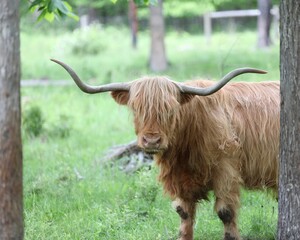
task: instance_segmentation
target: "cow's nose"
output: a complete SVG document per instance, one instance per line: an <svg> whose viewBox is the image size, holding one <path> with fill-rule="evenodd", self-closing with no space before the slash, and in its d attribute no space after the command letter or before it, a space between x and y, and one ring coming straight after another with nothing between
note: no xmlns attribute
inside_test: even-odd
<svg viewBox="0 0 300 240"><path fill-rule="evenodd" d="M144 135L143 138L143 144L145 148L155 148L159 147L159 145L161 141L161 137L156 135L157 136Z"/></svg>

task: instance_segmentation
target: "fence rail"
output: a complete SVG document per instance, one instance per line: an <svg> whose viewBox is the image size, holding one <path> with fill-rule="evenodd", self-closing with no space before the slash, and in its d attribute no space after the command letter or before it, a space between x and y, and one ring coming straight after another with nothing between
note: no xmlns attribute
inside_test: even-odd
<svg viewBox="0 0 300 240"><path fill-rule="evenodd" d="M209 12L203 15L204 23L204 32L208 45L211 41L212 29L212 19L226 18L245 17L257 17L260 15L260 11L257 9L251 9L247 10L233 10L227 11ZM276 31L277 31L279 24L279 10L278 6L274 6L271 10L270 12L273 17L273 23L275 27Z"/></svg>
<svg viewBox="0 0 300 240"><path fill-rule="evenodd" d="M21 80L21 87L25 87L40 86L66 86L74 84L74 82L70 80L47 80L38 79L34 80Z"/></svg>

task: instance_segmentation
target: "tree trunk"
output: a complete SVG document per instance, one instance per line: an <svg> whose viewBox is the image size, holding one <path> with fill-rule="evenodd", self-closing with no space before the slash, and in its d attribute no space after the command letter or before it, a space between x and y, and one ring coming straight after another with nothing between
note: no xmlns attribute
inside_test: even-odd
<svg viewBox="0 0 300 240"><path fill-rule="evenodd" d="M93 8L88 8L87 10L83 7L79 7L78 10L80 14L80 28L85 28L93 24L101 22L99 20L98 12L97 14L97 9Z"/></svg>
<svg viewBox="0 0 300 240"><path fill-rule="evenodd" d="M151 70L156 72L161 71L163 71L167 69L167 62L165 50L164 38L165 32L164 21L162 4L162 0L158 0L156 5L150 5L150 31L151 37L150 68Z"/></svg>
<svg viewBox="0 0 300 240"><path fill-rule="evenodd" d="M16 240L23 239L23 217L22 184L22 154L21 131L20 127L21 123L20 108L20 51L19 28L19 0L1 0L0 3L0 89L0 240Z"/></svg>
<svg viewBox="0 0 300 240"><path fill-rule="evenodd" d="M280 10L280 61L281 83L281 131L280 142L281 146L280 153L279 199L278 234L278 240L294 240L299 239L300 235L300 147L300 113L299 109L300 103L300 30L300 7L299 0L288 0L281 1Z"/></svg>
<svg viewBox="0 0 300 240"><path fill-rule="evenodd" d="M136 5L134 1L135 0L130 0L129 3L129 7L128 12L130 28L131 28L132 44L132 46L135 50L137 46L137 34L138 28L137 11Z"/></svg>
<svg viewBox="0 0 300 240"><path fill-rule="evenodd" d="M87 13L88 17L88 25L95 24L93 23L98 23L99 21L98 12L97 14L97 9L93 8L89 8Z"/></svg>
<svg viewBox="0 0 300 240"><path fill-rule="evenodd" d="M258 26L257 24L258 30L258 42L257 44L258 48L266 48L270 46L271 44L270 33L271 19L271 15L270 11L272 7L272 5L271 0L258 0L258 9L260 10L260 14L258 18Z"/></svg>

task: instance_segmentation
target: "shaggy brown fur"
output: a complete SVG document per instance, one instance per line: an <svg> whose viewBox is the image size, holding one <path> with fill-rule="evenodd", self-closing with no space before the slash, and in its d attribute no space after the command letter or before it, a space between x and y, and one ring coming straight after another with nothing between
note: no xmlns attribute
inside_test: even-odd
<svg viewBox="0 0 300 240"><path fill-rule="evenodd" d="M119 104L126 104L133 110L135 127L139 145L147 152L153 153L160 170L159 179L162 183L166 192L175 200L174 205L181 218L180 235L181 240L193 239L193 226L197 202L202 199L206 199L209 191L213 191L216 198L215 209L224 225L224 239L240 239L237 224L237 215L241 186L251 189L271 188L277 192L278 180L279 127L279 111L280 107L279 84L274 82L254 83L230 83L213 95L204 97L181 94L177 86L166 77L154 78L149 77L134 81L129 92L117 91L111 93L114 98ZM196 86L205 87L214 83L210 81L192 81L185 84Z"/></svg>

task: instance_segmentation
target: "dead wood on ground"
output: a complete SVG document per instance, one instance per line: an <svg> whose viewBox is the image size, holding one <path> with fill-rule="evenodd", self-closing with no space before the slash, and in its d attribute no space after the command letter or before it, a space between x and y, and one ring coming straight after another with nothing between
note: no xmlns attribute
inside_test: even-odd
<svg viewBox="0 0 300 240"><path fill-rule="evenodd" d="M143 167L151 167L153 161L153 157L150 155L143 152L137 145L136 139L126 144L118 145L111 147L104 158L104 161L110 163L110 161L113 165L115 163L119 165L121 170L125 172L126 173L131 173L135 172Z"/></svg>

